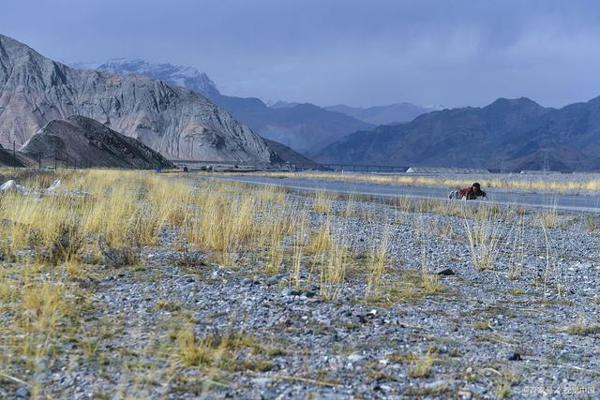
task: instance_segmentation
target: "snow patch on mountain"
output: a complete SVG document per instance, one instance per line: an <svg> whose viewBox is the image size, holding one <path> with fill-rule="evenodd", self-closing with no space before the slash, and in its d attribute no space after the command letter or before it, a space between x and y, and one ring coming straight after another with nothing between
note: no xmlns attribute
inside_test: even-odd
<svg viewBox="0 0 600 400"><path fill-rule="evenodd" d="M141 59L115 58L102 63L90 63L80 62L71 64L73 68L98 70L120 75L141 75L155 80L159 80L172 85L184 87L195 91L209 98L221 95L215 83L209 78L207 74L193 67L176 65L166 63L154 64Z"/></svg>

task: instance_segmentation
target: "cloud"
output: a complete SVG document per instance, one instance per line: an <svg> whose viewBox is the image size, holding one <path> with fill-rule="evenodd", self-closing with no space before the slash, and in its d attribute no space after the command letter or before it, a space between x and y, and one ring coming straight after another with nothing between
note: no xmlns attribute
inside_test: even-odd
<svg viewBox="0 0 600 400"><path fill-rule="evenodd" d="M597 74L600 58L596 51L600 42L600 4L592 1L529 0L476 1L322 0L136 0L32 1L3 5L0 21L3 32L27 43L49 56L69 60L96 61L121 56L191 65L207 72L225 93L265 98L315 102L321 104L345 103L367 105L406 101L452 105L482 105L498 97L530 96L544 104L556 106L600 95L600 79Z"/></svg>

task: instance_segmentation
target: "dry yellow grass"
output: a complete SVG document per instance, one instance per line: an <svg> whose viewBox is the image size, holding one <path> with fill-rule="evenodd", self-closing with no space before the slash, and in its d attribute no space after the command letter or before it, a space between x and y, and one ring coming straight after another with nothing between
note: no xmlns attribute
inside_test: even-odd
<svg viewBox="0 0 600 400"><path fill-rule="evenodd" d="M385 230L378 246L373 246L370 253L369 252L367 267L368 271L366 295L367 299L380 297L386 272L389 262L389 257L390 235L388 230Z"/></svg>
<svg viewBox="0 0 600 400"><path fill-rule="evenodd" d="M480 271L485 270L490 270L495 268L495 264L498 254L501 237L497 223L497 215L494 208L491 208L486 205L481 205L477 210L477 218L473 219L469 219L465 213L464 224L466 234L468 241L473 267Z"/></svg>
<svg viewBox="0 0 600 400"><path fill-rule="evenodd" d="M513 233L510 245L511 246L511 250L509 258L509 279L516 280L521 277L524 265L525 255L525 215L518 215L518 223L513 225Z"/></svg>
<svg viewBox="0 0 600 400"><path fill-rule="evenodd" d="M302 265L306 244L308 228L309 229L307 217L305 213L301 213L296 219L294 224L295 230L293 238L292 261L292 270L290 276L291 283L298 289L300 290Z"/></svg>
<svg viewBox="0 0 600 400"><path fill-rule="evenodd" d="M423 356L414 356L409 369L408 373L409 377L414 378L424 378L428 377L431 373L433 367L437 359L434 353L428 353Z"/></svg>
<svg viewBox="0 0 600 400"><path fill-rule="evenodd" d="M256 203L253 197L240 195L232 196L216 191L212 191L201 197L197 198L197 207L189 222L189 236L192 242L204 249L217 252L220 256L221 263L232 264L238 252L242 250L253 238Z"/></svg>
<svg viewBox="0 0 600 400"><path fill-rule="evenodd" d="M320 293L322 298L326 300L334 300L338 298L342 291L346 276L347 269L350 261L350 253L344 244L337 243L334 241L333 246L328 250L325 258L320 265Z"/></svg>
<svg viewBox="0 0 600 400"><path fill-rule="evenodd" d="M30 371L38 371L48 364L48 359L54 357L54 349L61 348L60 342L66 341L79 331L79 314L86 309L87 301L73 281L84 279L87 272L78 259L78 250L83 243L103 241L108 247L123 246L134 247L155 242L159 228L167 223L173 223L180 219L179 203L160 202L163 181L146 173L134 172L102 171L70 172L52 176L43 175L26 178L22 181L28 188L41 189L47 187L57 176L64 180L65 193L21 195L16 193L0 194L0 248L5 259L19 262L2 267L0 286L0 310L3 317L0 329L0 365L11 367L12 363L27 365ZM175 197L187 196L189 190L173 184L171 193ZM40 389L33 385L30 390L34 396Z"/></svg>
<svg viewBox="0 0 600 400"><path fill-rule="evenodd" d="M332 201L331 194L327 192L323 191L318 191L320 192L316 192L314 202L314 211L321 214L330 214L332 210Z"/></svg>
<svg viewBox="0 0 600 400"><path fill-rule="evenodd" d="M89 247L101 253L104 249L129 249L136 254L145 246L157 246L164 228L177 229L180 243L172 244L177 249L194 247L208 254L211 260L227 266L243 264L247 255L265 267L262 272L273 274L289 271L291 285L301 288L301 277L312 273L319 284L321 297L325 300L339 299L347 281L349 268L365 261L353 258L347 242L348 234L331 213L331 198L324 194L317 195L315 203L298 201L284 191L270 188L258 189L231 183L193 182L173 176L163 176L145 172L105 171L70 171L62 174L64 193L25 196L14 193L0 194L0 250L13 267L0 269L0 312L5 318L0 329L0 364L11 367L14 363L27 366L29 371L37 372L58 355L52 352L76 336L85 354L93 358L98 341L82 325L88 298L78 284L97 273L94 265L85 264L81 252ZM191 329L179 331L176 340L176 366L223 368L223 363L235 356L235 348L252 348L252 341L238 337L216 342L214 338L199 340ZM379 244L373 248L357 279L364 279L369 297L386 297L386 301L394 302L405 293L387 288L386 278L388 271L391 235L385 231ZM421 297L441 291L437 278L423 272L414 282L407 278L406 284ZM37 188L47 187L57 176L45 175L31 178ZM359 215L350 205L342 215L374 222L374 215ZM176 312L179 306L169 303L158 303L158 310ZM406 203L406 210L416 210L419 206ZM268 368L266 364L253 364L252 368Z"/></svg>

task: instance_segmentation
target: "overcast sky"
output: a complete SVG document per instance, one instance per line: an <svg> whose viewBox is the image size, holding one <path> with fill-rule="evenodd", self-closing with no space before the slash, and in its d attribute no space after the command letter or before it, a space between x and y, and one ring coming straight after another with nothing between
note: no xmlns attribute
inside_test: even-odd
<svg viewBox="0 0 600 400"><path fill-rule="evenodd" d="M225 94L259 97L266 100L306 101L324 105L341 103L363 106L408 101L423 105L438 104L449 106L484 105L499 97L530 97L544 105L559 106L600 96L600 1L568 0L513 1L339 0L1 0L0 32L24 42L47 56L67 61L102 61L109 58L124 57L194 66L208 74Z"/></svg>

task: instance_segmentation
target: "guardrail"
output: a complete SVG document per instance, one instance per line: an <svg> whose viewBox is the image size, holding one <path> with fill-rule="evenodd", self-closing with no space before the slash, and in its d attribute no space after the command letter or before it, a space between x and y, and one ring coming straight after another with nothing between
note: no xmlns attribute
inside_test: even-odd
<svg viewBox="0 0 600 400"><path fill-rule="evenodd" d="M248 161L226 161L220 160L216 161L202 160L193 160L171 159L170 161L176 165L182 166L205 165L211 165L239 167L251 167L261 169L275 169L316 170L366 172L405 172L408 167L400 166L383 165L349 164L327 163L290 163L278 164L260 163Z"/></svg>

